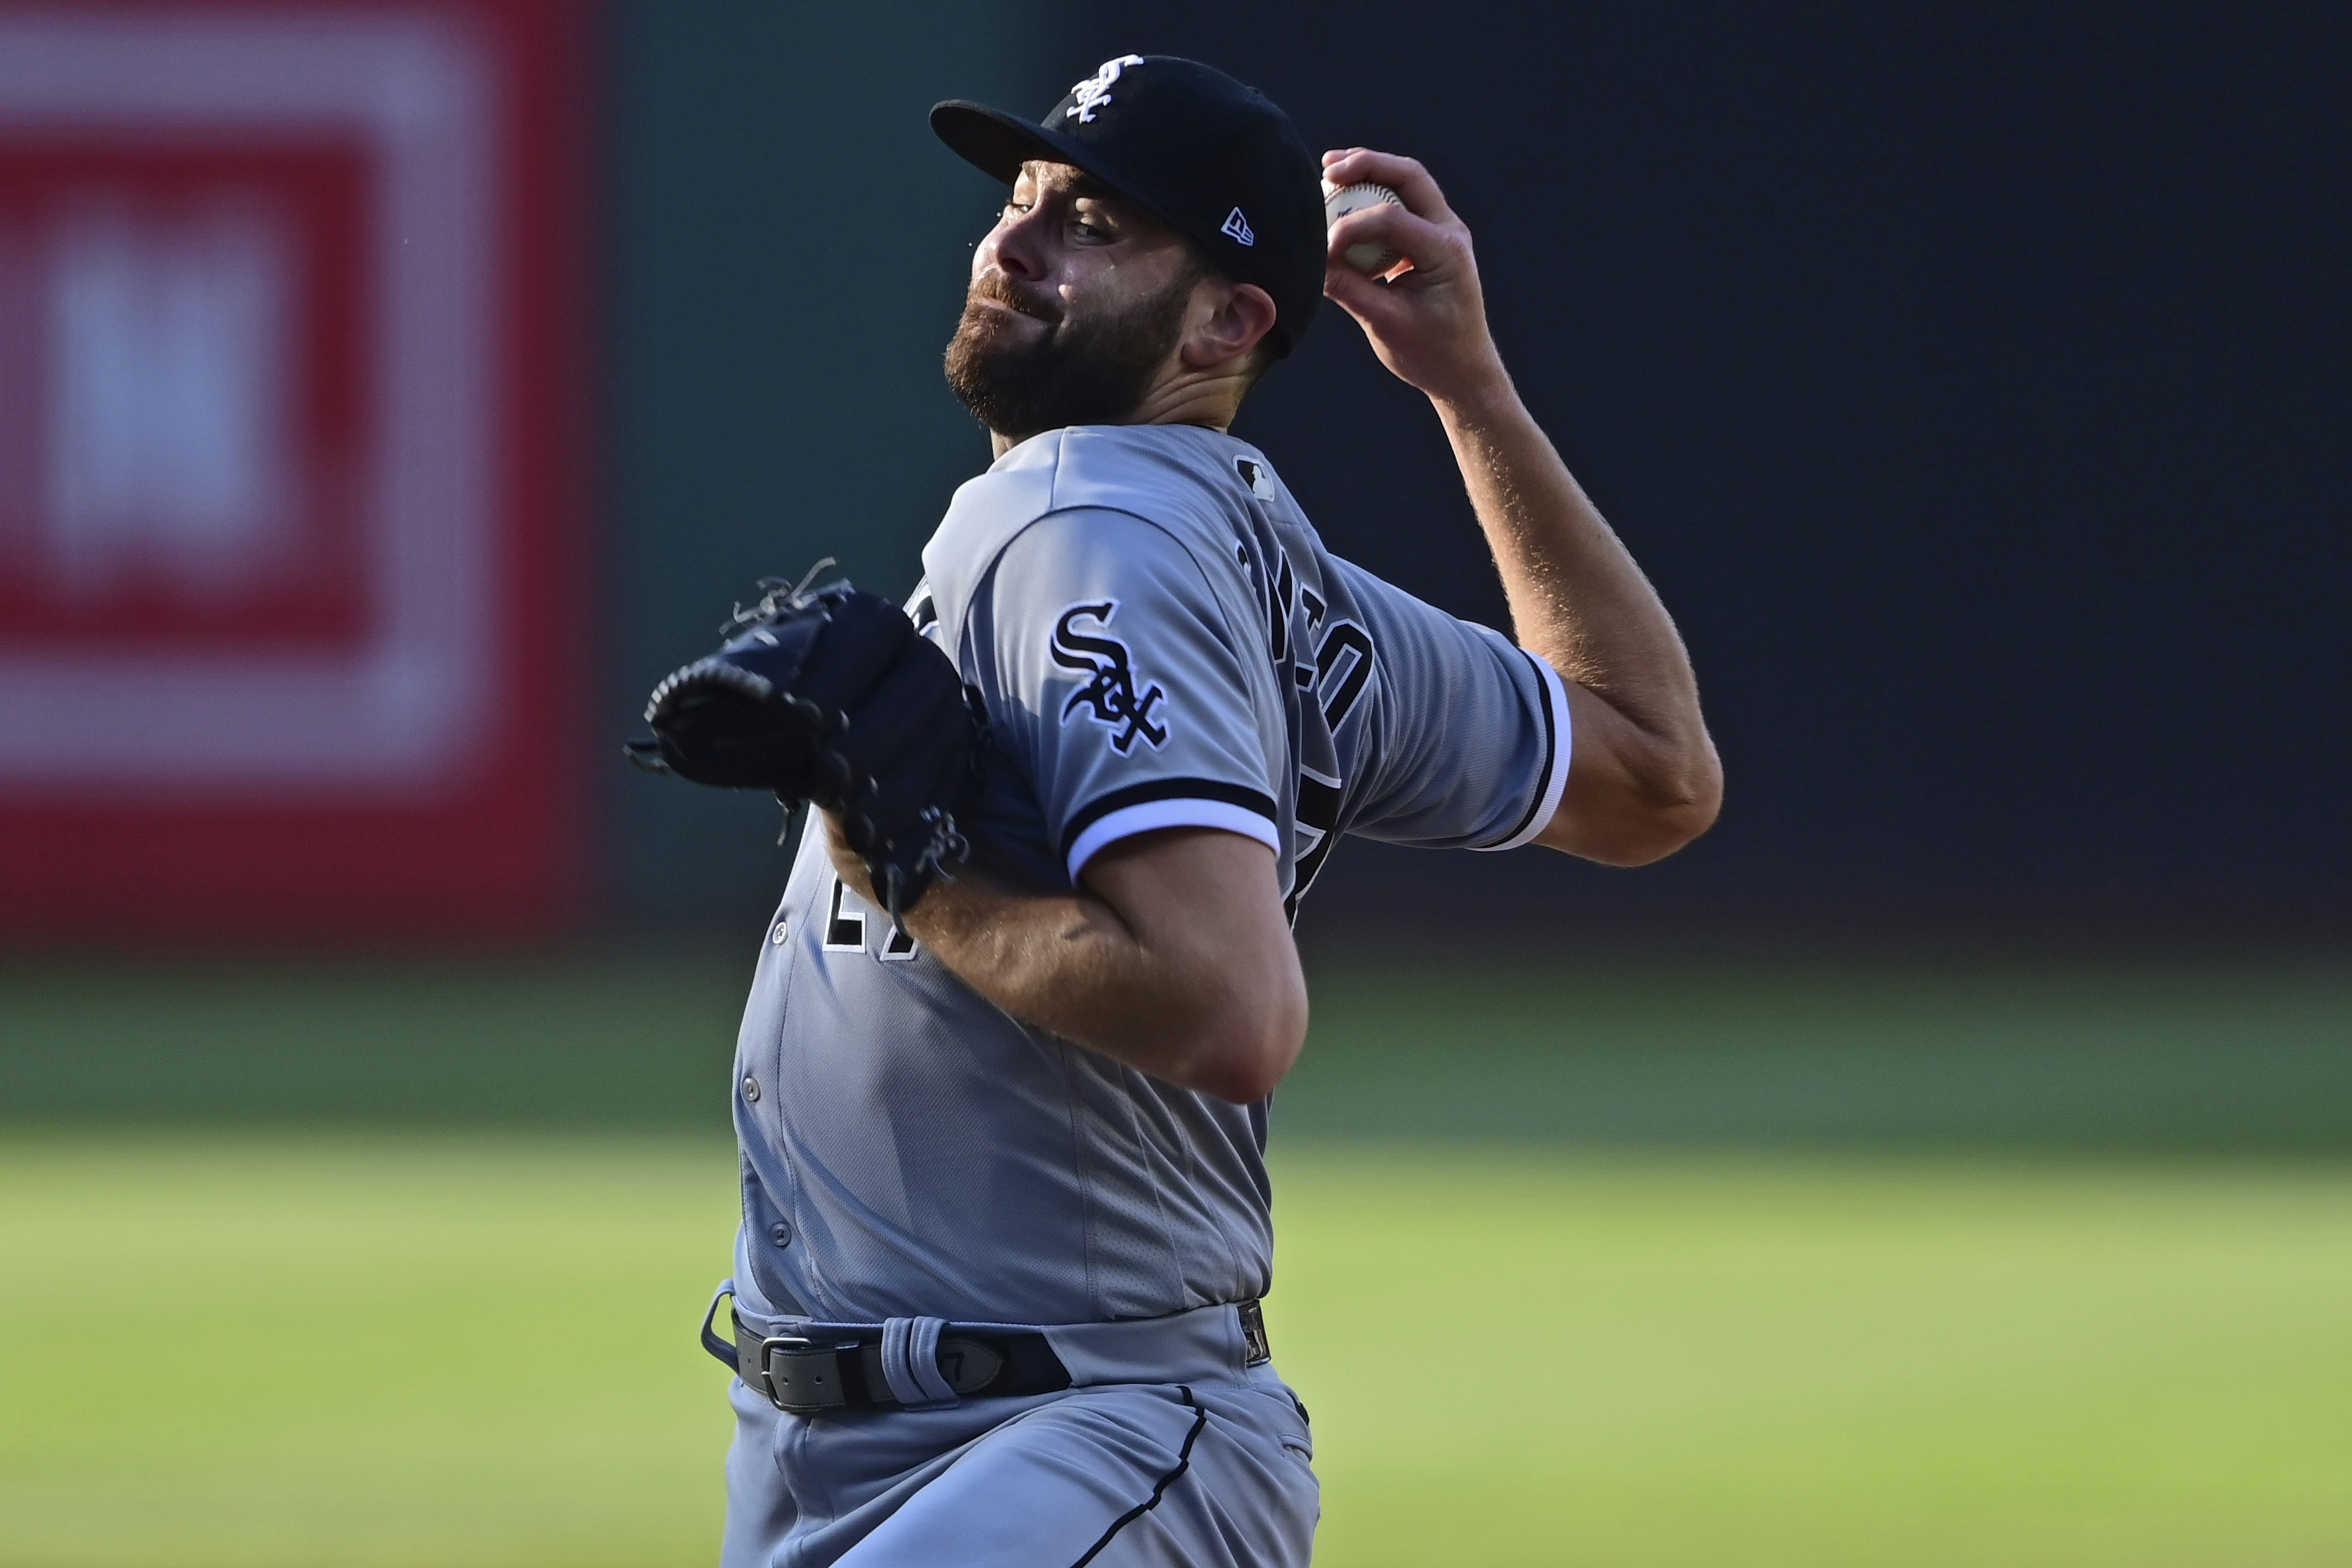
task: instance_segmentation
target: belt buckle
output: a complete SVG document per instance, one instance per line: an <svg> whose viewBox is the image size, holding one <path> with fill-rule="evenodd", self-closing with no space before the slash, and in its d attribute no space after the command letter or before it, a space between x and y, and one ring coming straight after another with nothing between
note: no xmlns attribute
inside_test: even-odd
<svg viewBox="0 0 2352 1568"><path fill-rule="evenodd" d="M779 1410L805 1416L845 1407L852 1401L841 1370L841 1352L858 1350L858 1345L817 1342L797 1337L774 1337L759 1341L757 1364L761 1390Z"/></svg>
<svg viewBox="0 0 2352 1568"><path fill-rule="evenodd" d="M1254 1366L1267 1364L1271 1359L1270 1342L1264 1323L1261 1301L1256 1299L1236 1304L1245 1351L1245 1365Z"/></svg>

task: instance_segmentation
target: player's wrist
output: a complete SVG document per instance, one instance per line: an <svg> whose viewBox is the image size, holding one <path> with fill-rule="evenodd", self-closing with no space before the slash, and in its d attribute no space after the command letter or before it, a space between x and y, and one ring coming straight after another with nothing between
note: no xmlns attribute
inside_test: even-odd
<svg viewBox="0 0 2352 1568"><path fill-rule="evenodd" d="M1434 384L1423 388L1442 418L1451 424L1475 428L1528 417L1515 385L1498 354L1490 350Z"/></svg>

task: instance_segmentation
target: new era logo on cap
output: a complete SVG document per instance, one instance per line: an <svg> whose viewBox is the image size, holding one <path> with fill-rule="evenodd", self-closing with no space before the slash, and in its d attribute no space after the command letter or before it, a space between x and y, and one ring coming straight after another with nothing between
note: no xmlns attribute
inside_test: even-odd
<svg viewBox="0 0 2352 1568"><path fill-rule="evenodd" d="M1245 246L1253 246L1255 243L1255 234L1240 208L1235 206L1221 227L1221 232Z"/></svg>

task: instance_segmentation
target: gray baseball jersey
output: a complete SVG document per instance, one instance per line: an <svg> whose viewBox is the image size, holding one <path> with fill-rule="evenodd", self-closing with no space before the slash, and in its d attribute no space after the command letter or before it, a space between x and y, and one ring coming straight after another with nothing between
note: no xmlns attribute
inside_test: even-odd
<svg viewBox="0 0 2352 1568"><path fill-rule="evenodd" d="M908 608L985 701L992 739L984 796L971 822L978 860L993 878L1033 890L1067 890L1104 845L1146 831L1192 824L1245 834L1272 849L1293 912L1341 833L1412 844L1498 850L1528 842L1550 819L1565 783L1570 731L1559 678L1497 632L1456 620L1329 554L1263 455L1230 436L1187 425L1062 429L1023 443L960 490L924 556L926 578ZM1072 1323L1151 1317L1264 1294L1271 1279L1265 1104L1237 1106L1174 1085L1015 1020L976 994L835 880L819 832L806 835L762 953L739 1041L736 1106L746 1199L736 1282L759 1308L849 1323L927 1314L965 1322Z"/></svg>

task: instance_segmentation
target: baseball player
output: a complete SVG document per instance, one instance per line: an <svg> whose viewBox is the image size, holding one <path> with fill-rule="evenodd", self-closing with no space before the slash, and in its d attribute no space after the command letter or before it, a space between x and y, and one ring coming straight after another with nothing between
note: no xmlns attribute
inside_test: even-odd
<svg viewBox="0 0 2352 1568"><path fill-rule="evenodd" d="M1273 103L1205 65L1132 54L1102 64L1036 124L969 102L932 110L946 144L1012 190L973 259L968 303L946 357L950 384L993 434L996 461L961 489L924 553L925 578L886 637L866 594L783 595L745 620L729 689L803 714L835 738L942 735L972 782L912 839L877 821L892 765L829 763L835 782L778 789L823 803L762 946L735 1063L743 1213L727 1314L705 1321L705 1343L735 1367L727 1566L1305 1564L1319 1509L1307 1411L1276 1374L1256 1303L1270 1283L1268 1099L1301 1049L1308 1009L1290 921L1341 835L1495 852L1534 843L1621 865L1669 854L1711 823L1720 780L1685 653L1664 608L1518 401L1487 331L1469 234L1419 163L1360 148L1314 157ZM1225 433L1252 383L1300 340L1326 293L1360 322L1385 366L1432 399L1507 591L1517 639L1455 620L1328 553L1265 455ZM784 695L836 648L884 645L891 675L858 707ZM1396 1358L1358 1369L1409 1401L1444 1304L1399 1297ZM769 763L709 766L657 692L667 756L704 782L770 782ZM986 743L971 752L951 705L908 718L917 688L970 700ZM1384 191L1328 229L1319 183ZM796 605L825 624L813 652L789 614Z"/></svg>

